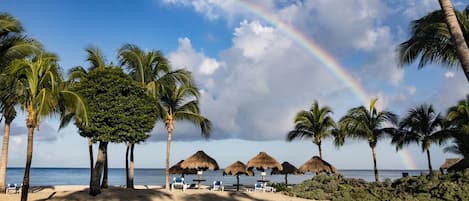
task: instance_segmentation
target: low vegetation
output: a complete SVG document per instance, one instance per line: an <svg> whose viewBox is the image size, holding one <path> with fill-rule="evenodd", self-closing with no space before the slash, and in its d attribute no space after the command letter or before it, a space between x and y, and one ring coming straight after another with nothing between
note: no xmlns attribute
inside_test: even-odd
<svg viewBox="0 0 469 201"><path fill-rule="evenodd" d="M432 175L425 174L420 176L402 178L392 181L388 179L382 182L368 182L362 179L358 179L344 178L341 174L331 175L320 175L316 176L311 180L307 180L302 183L289 188L284 184L274 184L274 187L290 196L300 197L309 199L341 201L356 200L365 200L376 201L380 200L397 201L403 200L414 201L461 200L469 200L469 168L462 172L443 174L436 173Z"/></svg>

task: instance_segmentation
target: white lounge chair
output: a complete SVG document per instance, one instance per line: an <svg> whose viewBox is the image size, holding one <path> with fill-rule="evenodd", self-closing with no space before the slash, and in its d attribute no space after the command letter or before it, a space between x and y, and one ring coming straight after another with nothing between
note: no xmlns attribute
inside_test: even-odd
<svg viewBox="0 0 469 201"><path fill-rule="evenodd" d="M213 181L213 184L210 189L212 191L219 190L224 191L224 186L222 185L222 181Z"/></svg>
<svg viewBox="0 0 469 201"><path fill-rule="evenodd" d="M181 187L184 192L187 188L187 186L184 181L184 178L180 177L173 177L173 181L171 185L171 190L175 188L176 187Z"/></svg>
<svg viewBox="0 0 469 201"><path fill-rule="evenodd" d="M6 189L6 193L8 193L12 192L17 193L19 192L19 188L20 186L16 184L8 184Z"/></svg>
<svg viewBox="0 0 469 201"><path fill-rule="evenodd" d="M263 190L262 183L255 183L254 187L254 191L257 192L262 192Z"/></svg>

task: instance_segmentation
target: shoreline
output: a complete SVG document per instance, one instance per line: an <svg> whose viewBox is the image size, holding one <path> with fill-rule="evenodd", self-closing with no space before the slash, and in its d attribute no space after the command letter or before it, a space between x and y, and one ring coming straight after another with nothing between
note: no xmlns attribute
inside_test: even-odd
<svg viewBox="0 0 469 201"><path fill-rule="evenodd" d="M156 200L167 201L174 200L189 201L193 200L202 201L218 200L223 201L246 201L250 200L265 201L278 201L282 200L299 201L305 201L308 199L304 199L295 197L290 197L278 192L248 192L244 189L238 192L231 188L225 188L225 191L210 191L207 186L203 186L199 189L190 189L183 191L180 189L176 189L172 191L167 191L160 185L135 185L135 189L127 189L120 186L111 186L107 189L103 189L101 194L94 197L88 194L88 185L57 185L53 186L41 186L31 187L30 192L27 199L33 201L54 200L58 201L73 200L79 201L83 200L95 200L102 201L113 200L117 201L122 200L133 200L158 201ZM9 193L7 194L0 194L0 200L5 201L15 201L20 199L21 193Z"/></svg>

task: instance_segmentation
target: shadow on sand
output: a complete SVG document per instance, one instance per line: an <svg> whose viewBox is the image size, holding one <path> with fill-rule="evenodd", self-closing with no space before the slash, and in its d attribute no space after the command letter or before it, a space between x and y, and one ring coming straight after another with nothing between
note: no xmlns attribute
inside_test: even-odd
<svg viewBox="0 0 469 201"><path fill-rule="evenodd" d="M108 201L128 201L135 200L141 201L164 200L172 200L173 196L171 194L154 189L129 189L117 188L103 189L101 194L96 196L92 196L88 194L89 190L88 188L83 190L74 192L69 194L58 196L54 196L56 192L54 192L47 198L38 201L46 201L44 200L53 201L81 201L85 200Z"/></svg>
<svg viewBox="0 0 469 201"><path fill-rule="evenodd" d="M239 201L243 200L262 201L267 201L267 200L255 198L246 193L242 192L228 192L228 197L221 196L213 193L207 192L208 193L193 194L185 196L183 196L181 200L188 201L204 201L208 200L225 201Z"/></svg>

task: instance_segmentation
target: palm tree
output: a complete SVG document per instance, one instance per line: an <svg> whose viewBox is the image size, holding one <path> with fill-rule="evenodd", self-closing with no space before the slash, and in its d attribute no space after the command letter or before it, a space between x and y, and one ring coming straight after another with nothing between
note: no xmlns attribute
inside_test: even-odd
<svg viewBox="0 0 469 201"><path fill-rule="evenodd" d="M432 169L430 153L430 148L431 144L436 143L440 144L444 142L444 140L448 138L448 135L444 132L443 127L443 119L440 114L435 112L432 105L427 105L425 104L418 107L410 109L407 115L401 121L399 125L399 131L393 136L392 143L396 145L396 150L402 149L404 145L414 143L421 144L422 152L426 152L427 156L429 172L432 174Z"/></svg>
<svg viewBox="0 0 469 201"><path fill-rule="evenodd" d="M453 140L453 145L449 146L444 149L445 152L450 152L462 155L465 159L469 159L469 95L467 95L465 99L459 101L457 105L449 108L448 111L447 118L448 130L450 130L452 134Z"/></svg>
<svg viewBox="0 0 469 201"><path fill-rule="evenodd" d="M146 88L149 95L155 98L158 98L159 94L169 85L176 83L184 85L192 85L192 77L189 71L182 69L172 71L168 61L160 51L145 51L133 44L125 44L120 48L118 52L120 64L128 69L131 77L142 85L141 86ZM128 143L126 153L126 170L128 169L128 161L129 151L130 149L131 167L133 164L133 152L135 143ZM130 169L130 173L126 171L127 178L127 188L133 188L133 180L132 182L133 168Z"/></svg>
<svg viewBox="0 0 469 201"><path fill-rule="evenodd" d="M17 103L18 98L16 95L15 90L18 83L11 77L2 75L2 71L14 60L23 58L35 51L41 48L40 44L34 40L22 35L23 29L20 22L9 14L4 13L0 13L0 112L2 115L0 118L0 123L3 118L5 121L2 145L2 151L0 167L0 190L4 192L6 181L6 174L8 151L10 128L11 123L16 116L16 111L14 107Z"/></svg>
<svg viewBox="0 0 469 201"><path fill-rule="evenodd" d="M63 81L57 61L57 56L50 53L39 53L31 59L26 59L16 60L6 69L6 73L10 76L14 76L21 84L18 89L24 96L19 100L23 108L27 113L26 125L28 129L27 156L22 188L21 201L27 201L29 185L29 177L33 151L33 138L34 130L39 127L42 118L51 114L59 112L61 107L73 112L87 124L87 117L85 105L79 95L66 89L62 81Z"/></svg>
<svg viewBox="0 0 469 201"><path fill-rule="evenodd" d="M373 99L370 104L368 110L365 106L361 106L350 109L345 116L340 119L339 123L339 127L342 132L347 133L347 135L353 138L363 139L367 140L372 152L374 167L375 180L379 182L378 174L376 154L375 147L376 149L377 142L387 134L391 134L395 132L395 128L389 127L385 127L385 123L389 123L393 125L396 125L398 121L397 119L397 115L389 111L384 111L378 112L375 106L377 99Z"/></svg>
<svg viewBox="0 0 469 201"><path fill-rule="evenodd" d="M330 108L326 106L321 108L316 100L314 102L309 111L303 110L297 113L294 119L295 127L293 130L288 133L287 138L288 141L291 141L296 138L311 138L313 143L317 145L319 150L319 154L321 159L323 159L321 143L322 145L322 140L332 135L332 131L336 126L335 122L330 115L332 112Z"/></svg>
<svg viewBox="0 0 469 201"><path fill-rule="evenodd" d="M120 48L118 52L120 64L128 69L130 74L133 79L141 83L142 87L146 87L151 96L157 98L160 91L164 90L165 86L170 85L176 82L185 85L192 85L192 77L190 72L184 69L172 70L168 61L160 51L144 51L137 46L132 44L125 44Z"/></svg>
<svg viewBox="0 0 469 201"><path fill-rule="evenodd" d="M433 63L457 67L462 63L458 59L457 50L457 45L453 42L451 34L446 23L446 18L445 13L441 10L436 10L417 20L411 22L411 37L406 41L400 44L398 48L399 54L399 62L401 66L408 65L419 59L418 69L423 68L426 64ZM454 11L464 35L469 35L469 6L463 11ZM464 72L468 72L465 69Z"/></svg>
<svg viewBox="0 0 469 201"><path fill-rule="evenodd" d="M199 92L197 88L193 86L181 85L180 86L174 85L170 86L166 86L166 88L160 95L159 101L160 105L161 117L165 122L168 134L167 139L166 160L165 169L166 167L165 178L165 188L169 190L169 176L170 154L170 149L173 131L175 127L175 121L188 121L194 124L198 124L200 127L202 136L209 137L211 129L211 122L200 114L199 103Z"/></svg>
<svg viewBox="0 0 469 201"><path fill-rule="evenodd" d="M469 49L464 37L464 33L462 31L455 13L454 9L450 0L439 0L440 6L445 16L445 20L449 30L451 37L456 49L456 54L460 61L463 70L465 74L468 81L469 81ZM465 22L468 23L468 21Z"/></svg>

